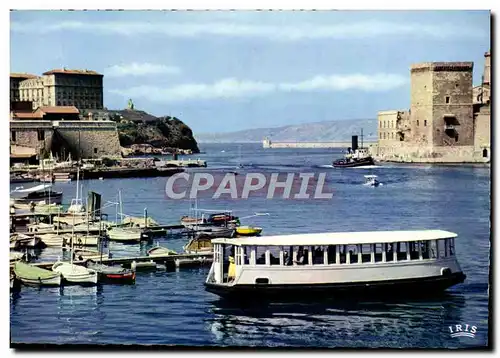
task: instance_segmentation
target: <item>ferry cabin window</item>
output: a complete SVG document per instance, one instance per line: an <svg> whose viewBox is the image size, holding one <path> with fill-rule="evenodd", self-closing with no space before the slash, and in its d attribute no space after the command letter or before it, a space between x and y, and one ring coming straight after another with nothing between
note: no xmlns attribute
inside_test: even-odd
<svg viewBox="0 0 500 358"><path fill-rule="evenodd" d="M407 260L407 247L406 242L400 242L396 244L397 250L397 259L398 261L402 261Z"/></svg>
<svg viewBox="0 0 500 358"><path fill-rule="evenodd" d="M284 252L283 253L284 266L291 266L293 263L293 255L294 249L293 251L293 246L283 247Z"/></svg>
<svg viewBox="0 0 500 358"><path fill-rule="evenodd" d="M384 244L379 243L374 245L375 246L375 250L374 261L377 262L382 262L383 260L383 253L382 255L383 250L383 246Z"/></svg>
<svg viewBox="0 0 500 358"><path fill-rule="evenodd" d="M279 246L270 246L269 248L268 246L270 261L270 265L280 265L280 253L281 247Z"/></svg>
<svg viewBox="0 0 500 358"><path fill-rule="evenodd" d="M435 259L437 256L437 247L436 240L431 240L430 243L430 257L431 259Z"/></svg>
<svg viewBox="0 0 500 358"><path fill-rule="evenodd" d="M255 253L256 261L256 265L265 265L266 263L266 251L267 247L261 246L256 246L256 255Z"/></svg>
<svg viewBox="0 0 500 358"><path fill-rule="evenodd" d="M361 250L360 249L361 258L361 262L364 263L371 262L371 245L369 244L362 244L364 245L359 245Z"/></svg>
<svg viewBox="0 0 500 358"><path fill-rule="evenodd" d="M312 248L311 246L312 252L312 261L314 265L320 264L320 265L324 264L324 250L323 246L313 246Z"/></svg>
<svg viewBox="0 0 500 358"><path fill-rule="evenodd" d="M358 262L358 250L357 245L346 245L346 252L348 257L347 262L353 264Z"/></svg>
<svg viewBox="0 0 500 358"><path fill-rule="evenodd" d="M454 256L455 254L454 238L450 238L449 240L448 238L449 248L449 256Z"/></svg>
<svg viewBox="0 0 500 358"><path fill-rule="evenodd" d="M430 257L430 241L424 241L419 245L421 245L422 257L424 259L429 259Z"/></svg>
<svg viewBox="0 0 500 358"><path fill-rule="evenodd" d="M437 249L438 257L443 258L447 256L445 239L439 239L441 240L437 240Z"/></svg>
<svg viewBox="0 0 500 358"><path fill-rule="evenodd" d="M418 245L419 247L419 242L411 242L409 243L410 259L413 260L418 260L419 258L419 252Z"/></svg>
<svg viewBox="0 0 500 358"><path fill-rule="evenodd" d="M336 262L337 250L338 246L336 245L329 245L327 250L328 258L327 264L334 264L338 262Z"/></svg>
<svg viewBox="0 0 500 358"><path fill-rule="evenodd" d="M306 246L296 246L294 252L294 259L293 264L296 265L308 265L309 263L309 248Z"/></svg>
<svg viewBox="0 0 500 358"><path fill-rule="evenodd" d="M244 265L248 265L249 264L250 256L250 251L251 253L250 247L246 246L242 246L241 248L243 256L243 263Z"/></svg>

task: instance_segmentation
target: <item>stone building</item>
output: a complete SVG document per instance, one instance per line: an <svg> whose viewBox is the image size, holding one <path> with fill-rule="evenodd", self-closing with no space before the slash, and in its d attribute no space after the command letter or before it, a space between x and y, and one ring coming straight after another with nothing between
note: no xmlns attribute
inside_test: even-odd
<svg viewBox="0 0 500 358"><path fill-rule="evenodd" d="M382 145L389 145L392 143L401 141L405 140L405 134L409 129L409 112L404 110L390 110L388 111L382 111L378 113L378 131L379 135L378 142Z"/></svg>
<svg viewBox="0 0 500 358"><path fill-rule="evenodd" d="M20 97L20 93L19 86L20 88L20 83L28 79L38 78L36 77L38 76L34 75L25 73L11 73L10 76L10 102L17 102L21 101Z"/></svg>
<svg viewBox="0 0 500 358"><path fill-rule="evenodd" d="M14 146L34 149L38 156L42 156L51 152L61 158L66 158L70 152L73 159L84 158L121 157L121 151L116 123L109 121L95 121L67 120L55 121L39 119L10 120L10 136L11 152Z"/></svg>
<svg viewBox="0 0 500 358"><path fill-rule="evenodd" d="M10 78L11 101L29 101L33 102L33 109L44 106L74 106L81 110L98 110L103 108L103 75L91 70L73 70L62 68L64 69L56 69L46 72L42 76L38 76L27 74L21 74L11 73Z"/></svg>
<svg viewBox="0 0 500 358"><path fill-rule="evenodd" d="M489 161L490 134L490 54L488 51L485 55L485 63L482 84L473 88L472 81L473 62L442 62L424 63L412 65L410 70L411 82L411 89L410 93L411 103L409 111L383 111L378 114L379 133L378 144L373 150L375 157L381 160L436 162L480 162Z"/></svg>

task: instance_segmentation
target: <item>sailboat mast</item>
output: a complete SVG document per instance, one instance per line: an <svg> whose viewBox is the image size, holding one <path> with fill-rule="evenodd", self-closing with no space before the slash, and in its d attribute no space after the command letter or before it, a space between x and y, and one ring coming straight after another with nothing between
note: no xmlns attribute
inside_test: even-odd
<svg viewBox="0 0 500 358"><path fill-rule="evenodd" d="M123 210L122 203L121 190L119 190L119 197L120 213L120 220L123 221Z"/></svg>

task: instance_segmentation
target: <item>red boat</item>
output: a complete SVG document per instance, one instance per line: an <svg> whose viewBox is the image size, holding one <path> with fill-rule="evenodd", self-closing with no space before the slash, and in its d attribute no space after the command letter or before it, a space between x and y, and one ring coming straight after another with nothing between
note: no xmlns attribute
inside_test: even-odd
<svg viewBox="0 0 500 358"><path fill-rule="evenodd" d="M109 266L101 264L96 263L92 260L88 260L86 267L94 270L98 273L99 277L99 281L105 283L130 284L135 283L136 273L132 270L123 268L119 266Z"/></svg>

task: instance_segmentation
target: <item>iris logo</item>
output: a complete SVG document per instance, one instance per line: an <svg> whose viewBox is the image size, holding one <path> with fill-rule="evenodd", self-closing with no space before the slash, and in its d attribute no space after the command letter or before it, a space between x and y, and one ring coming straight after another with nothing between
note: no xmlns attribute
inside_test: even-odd
<svg viewBox="0 0 500 358"><path fill-rule="evenodd" d="M449 326L450 335L452 338L457 337L466 337L475 338L475 334L477 330L477 326L470 326L467 324L464 325L458 324L454 326Z"/></svg>

